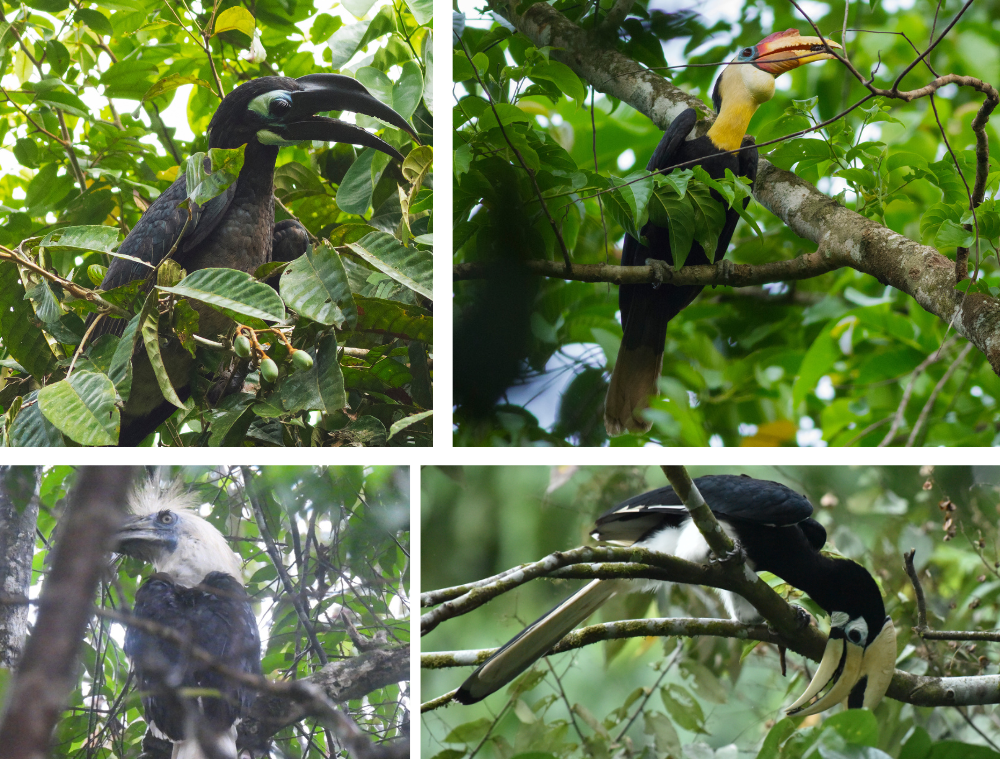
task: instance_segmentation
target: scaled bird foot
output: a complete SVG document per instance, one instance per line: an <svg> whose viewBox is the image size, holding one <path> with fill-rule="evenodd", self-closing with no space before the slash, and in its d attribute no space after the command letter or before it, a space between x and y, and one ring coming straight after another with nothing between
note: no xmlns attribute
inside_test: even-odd
<svg viewBox="0 0 1000 759"><path fill-rule="evenodd" d="M717 273L721 278L722 284L728 286L735 271L735 264L729 260L724 258L714 264L717 272Z"/></svg>
<svg viewBox="0 0 1000 759"><path fill-rule="evenodd" d="M660 286L668 275L671 270L671 266L664 261L654 258L647 258L644 263L651 267L653 275L656 281L652 284L655 289Z"/></svg>
<svg viewBox="0 0 1000 759"><path fill-rule="evenodd" d="M734 549L720 559L713 556L709 559L709 564L721 564L744 563L747 557L742 547L739 542L734 542Z"/></svg>

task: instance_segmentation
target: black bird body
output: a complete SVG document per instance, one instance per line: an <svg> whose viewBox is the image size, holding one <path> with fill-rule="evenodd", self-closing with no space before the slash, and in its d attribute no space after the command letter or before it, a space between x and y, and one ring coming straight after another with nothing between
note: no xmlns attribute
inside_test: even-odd
<svg viewBox="0 0 1000 759"><path fill-rule="evenodd" d="M256 620L242 584L226 573L217 571L208 574L196 587L183 587L165 573L154 574L137 590L133 612L136 617L176 631L192 645L240 672L261 676L261 646ZM133 664L146 718L152 728L172 741L181 742L186 736L185 714L172 688L211 689L219 692L219 697L201 696L201 711L211 732L219 734L229 731L236 722L247 715L257 693L246 684L233 680L187 652L175 642L137 625L127 628L124 649Z"/></svg>
<svg viewBox="0 0 1000 759"><path fill-rule="evenodd" d="M403 156L387 142L357 126L315 114L322 111L347 110L374 116L416 137L413 128L392 109L378 101L357 81L343 75L317 74L296 78L266 76L243 84L224 98L209 124L209 147L232 149L245 145L243 166L236 180L224 192L191 211L178 207L188 196L187 179L183 173L156 199L122 243L118 252L145 263L114 257L100 286L103 291L143 279L145 291L152 287L151 267L159 264L177 243L173 258L187 273L204 268L229 268L250 273L272 260L275 238L273 178L279 147L307 140L343 141L371 147L402 161ZM173 413L175 407L163 398L143 347L138 345L134 356L132 391L122 411L119 445L137 445ZM182 402L190 396L193 359L177 340L168 338L161 349L173 386ZM199 313L199 334L213 340L228 332L233 322L210 307L191 303ZM305 250L301 240L306 231L295 222L281 226L282 260ZM122 336L127 320L104 317L91 333L93 340L106 333ZM210 170L210 160L205 158L205 169Z"/></svg>
<svg viewBox="0 0 1000 759"><path fill-rule="evenodd" d="M826 530L812 516L812 505L805 497L779 483L732 475L707 475L693 481L723 528L742 547L751 570L771 572L809 595L834 620L830 638L843 643L845 637L865 649L887 628L890 632L879 640L880 647L892 650L889 672L895 660L895 637L877 585L865 569L851 560L830 558L819 553L826 540ZM578 591L508 642L470 676L454 696L461 703L474 703L499 689L547 653L559 640L614 594L635 589L653 590L662 583L596 580ZM710 550L675 491L669 485L628 499L599 517L591 534L597 540L618 545L641 547L699 563L709 561ZM750 624L763 621L755 608L737 594L719 590L730 617ZM872 705L880 699L889 681L873 675L879 694L866 693L867 680L854 695L855 681L839 683L833 691L836 701L855 696ZM800 713L823 710L834 703L820 699L801 704ZM860 652L852 660L850 673L860 672L863 665ZM827 665L822 671L825 685L839 671ZM857 641L847 635L864 629L864 636Z"/></svg>
<svg viewBox="0 0 1000 759"><path fill-rule="evenodd" d="M242 580L241 560L229 546L223 534L199 515L194 494L182 492L177 484L163 490L149 482L130 496L131 515L115 535L117 552L151 563L155 572L136 591L133 616L155 627L148 629L142 623L127 625L125 651L133 666L150 735L174 743L172 759L205 759L207 753L214 759L236 759L236 724L248 713L256 693L255 689L200 660L187 649L192 645L204 651L229 670L256 676L261 675L261 647L257 622ZM183 645L158 633L156 627L170 628L184 639ZM203 751L205 743L215 747L215 751Z"/></svg>
<svg viewBox="0 0 1000 759"><path fill-rule="evenodd" d="M693 136L698 116L693 108L683 111L670 123L646 167L648 172L700 165L712 179L724 179L726 171L755 181L759 154L746 130L756 108L774 94L774 77L801 64L832 57L823 51L826 45L840 47L835 43L812 37L801 37L795 29L771 35L753 47L742 50L736 60L724 69L716 82L712 98L718 117L706 134ZM648 431L652 425L641 414L651 396L657 395L668 322L695 299L703 287L662 284L621 284L618 297L624 334L605 400L605 425L609 435ZM674 265L668 229L650 221L640 230L648 245L643 244L626 234L621 261L623 266L644 266L648 258ZM685 260L685 265L706 265L723 260L739 219L738 210L726 206L725 221L712 256L695 240ZM722 204L723 198L713 190L712 198ZM749 202L749 196L742 201L744 210Z"/></svg>

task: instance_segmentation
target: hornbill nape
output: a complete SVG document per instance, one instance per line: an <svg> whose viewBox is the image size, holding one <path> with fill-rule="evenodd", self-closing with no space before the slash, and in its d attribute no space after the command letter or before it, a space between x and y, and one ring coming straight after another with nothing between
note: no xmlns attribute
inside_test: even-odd
<svg viewBox="0 0 1000 759"><path fill-rule="evenodd" d="M195 512L196 501L175 486L162 491L154 484L150 483L134 493L130 503L132 513L116 535L116 551L151 563L156 571L136 592L133 616L179 633L187 642L211 655L217 662L244 673L261 676L261 646L256 619L241 579L241 563L219 531ZM173 742L172 759L202 759L204 742L212 746L208 756L236 759L236 723L247 715L257 693L192 655L183 646L146 627L128 625L124 648L133 666L150 735Z"/></svg>
<svg viewBox="0 0 1000 759"><path fill-rule="evenodd" d="M833 57L825 51L824 42L832 49L842 47L833 41L800 36L798 30L792 29L770 35L753 47L744 48L717 79L712 98L718 116L705 135L694 138L697 111L687 108L670 123L646 167L649 172L684 164L702 166L712 179L723 179L726 169L754 181L757 172L758 154L753 138L745 133L756 109L774 95L775 77L804 64ZM648 431L652 425L640 414L656 392L661 369L668 322L695 299L703 286L646 285L622 285L618 288L623 336L605 400L605 425L609 435ZM649 222L641 230L648 247L626 234L621 263L625 266L645 266L647 259L656 259L674 265L668 229ZM729 207L711 261L699 243L694 241L684 264L703 265L723 260L740 215ZM712 194L717 203L723 200L713 189Z"/></svg>
<svg viewBox="0 0 1000 759"><path fill-rule="evenodd" d="M743 548L750 569L770 572L806 593L831 616L831 631L821 664L803 696L788 708L789 715L807 715L822 711L846 699L848 706L874 708L883 697L894 672L896 654L894 625L886 614L878 586L866 570L851 560L826 557L819 552L826 541L826 530L812 517L812 506L807 499L782 484L735 475L709 475L693 480L724 530ZM654 590L662 583L597 580L585 586L513 638L481 665L460 687L454 699L465 704L477 702L504 686L549 652L560 639L616 593L634 590ZM664 487L630 498L599 517L591 534L597 540L617 545L642 547L704 564L710 557L709 548L673 488ZM763 621L756 609L740 596L719 589L725 607L733 619L752 625Z"/></svg>
<svg viewBox="0 0 1000 759"><path fill-rule="evenodd" d="M177 207L188 196L184 173L150 206L117 251L157 266L180 238L173 258L188 272L203 268L231 268L251 273L271 259L276 245L283 261L304 251L305 230L293 222L274 228L273 174L279 146L314 140L349 143L370 147L401 161L404 156L386 141L358 126L317 114L326 111L349 111L373 117L410 134L418 143L416 133L403 117L371 95L360 82L341 74L312 74L298 78L264 77L242 84L223 99L209 123L209 147L233 149L246 144L242 171L226 191L194 210L189 222L187 209ZM176 410L163 398L144 350L140 346L134 361L132 391L121 412L120 445L137 445ZM162 347L172 382L182 401L190 395L191 356L175 340ZM100 286L103 291L150 277L151 267L116 256ZM193 302L200 315L199 334L212 340L227 332L232 322L212 309ZM93 330L92 341L106 332L122 336L127 320L104 317Z"/></svg>

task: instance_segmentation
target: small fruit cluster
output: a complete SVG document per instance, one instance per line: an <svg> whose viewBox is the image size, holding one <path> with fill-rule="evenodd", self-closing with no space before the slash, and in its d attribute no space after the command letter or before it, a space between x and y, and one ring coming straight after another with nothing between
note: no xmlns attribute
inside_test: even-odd
<svg viewBox="0 0 1000 759"><path fill-rule="evenodd" d="M256 331L244 325L239 325L232 343L233 352L240 358L249 358L254 355L258 356L261 379L269 383L273 383L278 379L279 369L277 364L265 351L258 340ZM293 347L285 335L278 329L269 328L261 331L275 334L286 346L294 370L307 370L313 366L313 357L305 351Z"/></svg>

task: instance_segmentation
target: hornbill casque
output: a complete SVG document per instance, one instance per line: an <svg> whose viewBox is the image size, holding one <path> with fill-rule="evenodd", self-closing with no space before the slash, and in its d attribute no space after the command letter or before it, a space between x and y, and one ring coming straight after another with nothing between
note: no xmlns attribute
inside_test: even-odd
<svg viewBox="0 0 1000 759"><path fill-rule="evenodd" d="M886 613L878 585L866 570L853 561L825 556L819 552L826 541L825 527L811 517L812 505L805 497L781 484L738 475L708 475L693 480L723 529L740 545L750 569L770 572L806 594L831 617L831 629L823 659L805 693L786 710L791 715L810 715L846 700L848 707L873 709L882 698L893 676L896 656L895 629ZM657 589L659 581L595 580L551 610L499 649L464 682L453 698L463 704L475 703L504 686L546 654L565 635L617 592ZM668 486L630 498L599 517L591 534L597 540L616 545L641 547L700 563L709 561L710 549L677 494ZM763 621L756 609L742 597L719 589L725 607L733 619L752 625Z"/></svg>
<svg viewBox="0 0 1000 759"><path fill-rule="evenodd" d="M415 130L393 109L379 101L357 80L338 74L312 74L295 79L276 76L263 77L242 84L224 98L209 123L209 148L233 149L246 144L243 167L237 179L222 193L195 210L189 223L187 210L177 206L188 197L184 173L150 206L117 251L155 266L161 262L181 235L174 259L188 272L203 268L231 268L250 273L271 260L289 261L304 253L308 238L306 230L293 219L274 224L273 174L279 147L312 140L347 143L370 147L401 161L404 156L386 141L356 125L316 114L327 111L349 111L373 117L410 134L418 142ZM121 413L120 445L138 445L175 411L175 407L164 399L144 349L138 345L133 361L132 389ZM181 400L189 398L192 356L174 339L161 346L170 379ZM124 258L114 258L99 289L107 290L150 277L150 267ZM213 340L228 331L232 322L209 307L191 303L199 313L199 334ZM94 328L92 341L106 333L122 336L127 320L106 317Z"/></svg>
<svg viewBox="0 0 1000 759"><path fill-rule="evenodd" d="M261 676L261 645L256 618L243 585L240 561L217 529L196 513L197 501L177 485L162 490L151 481L134 493L130 501L131 515L116 534L116 551L151 563L156 572L140 586L135 595L133 616L180 633L190 644L210 654L219 663L248 674ZM133 667L150 736L173 742L172 759L203 759L202 743L210 742L209 756L236 759L236 724L248 713L257 693L251 688L228 677L188 653L184 647L142 626L128 625L124 647ZM208 695L206 689L218 692L218 696Z"/></svg>
<svg viewBox="0 0 1000 759"><path fill-rule="evenodd" d="M759 155L752 136L745 134L755 110L774 95L776 76L808 63L834 57L825 51L823 38L800 36L796 28L772 34L754 46L743 48L717 79L712 97L717 117L705 135L695 137L696 111L689 107L670 123L647 165L647 171L663 170L680 164L699 165L714 179L724 178L726 170L755 181ZM655 395L661 370L668 322L696 298L703 286L678 286L667 284L623 284L618 288L623 336L605 400L605 425L609 435L648 431L652 424L641 415L651 396ZM641 230L648 247L626 234L622 256L622 266L643 266L650 258L674 265L668 230L649 221ZM729 207L711 261L699 242L693 242L684 265L704 265L723 260L740 216L738 211ZM842 47L831 40L824 40L831 49ZM723 198L713 190L713 198L721 203ZM749 196L742 201L746 209Z"/></svg>

